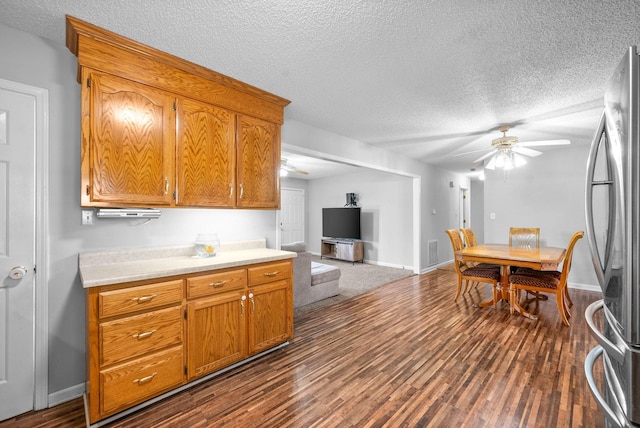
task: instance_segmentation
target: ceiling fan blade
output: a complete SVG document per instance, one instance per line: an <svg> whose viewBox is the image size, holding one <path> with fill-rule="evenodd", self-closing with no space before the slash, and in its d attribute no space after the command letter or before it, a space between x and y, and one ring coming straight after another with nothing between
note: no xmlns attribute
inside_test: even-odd
<svg viewBox="0 0 640 428"><path fill-rule="evenodd" d="M308 175L308 172L298 169L294 167L284 164L280 167L282 168L289 172L302 174L307 175Z"/></svg>
<svg viewBox="0 0 640 428"><path fill-rule="evenodd" d="M491 150L491 148L485 148L483 149L475 150L462 153L454 154L453 157L461 156L475 153L484 152L488 150Z"/></svg>
<svg viewBox="0 0 640 428"><path fill-rule="evenodd" d="M479 158L473 161L473 163L477 163L482 161L487 158L493 155L499 151L495 149L492 150Z"/></svg>
<svg viewBox="0 0 640 428"><path fill-rule="evenodd" d="M535 141L523 142L519 142L519 146L524 147L542 146L563 145L568 145L570 144L570 140L566 139L559 139L557 140L549 140Z"/></svg>
<svg viewBox="0 0 640 428"><path fill-rule="evenodd" d="M516 153L524 155L531 157L536 157L543 154L542 153L542 152L524 147L516 146L514 146L511 150Z"/></svg>

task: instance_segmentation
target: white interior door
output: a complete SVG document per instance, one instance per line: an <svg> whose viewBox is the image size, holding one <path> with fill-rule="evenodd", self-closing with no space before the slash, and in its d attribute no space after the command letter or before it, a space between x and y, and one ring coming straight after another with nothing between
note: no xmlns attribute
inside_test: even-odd
<svg viewBox="0 0 640 428"><path fill-rule="evenodd" d="M34 409L35 381L35 284L34 276L35 256L35 231L36 227L35 210L36 201L35 186L36 106L36 97L0 86L0 321L0 389L0 420Z"/></svg>
<svg viewBox="0 0 640 428"><path fill-rule="evenodd" d="M280 243L284 244L299 241L305 241L305 197L303 189L291 189L283 188L281 191L280 231Z"/></svg>

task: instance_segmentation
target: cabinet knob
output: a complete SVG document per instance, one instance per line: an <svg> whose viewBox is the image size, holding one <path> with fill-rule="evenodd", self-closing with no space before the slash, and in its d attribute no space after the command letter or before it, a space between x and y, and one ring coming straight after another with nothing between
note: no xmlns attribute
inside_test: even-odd
<svg viewBox="0 0 640 428"><path fill-rule="evenodd" d="M252 308L252 313L256 312L255 311L255 306L254 295L253 293L249 293L249 298L251 302Z"/></svg>

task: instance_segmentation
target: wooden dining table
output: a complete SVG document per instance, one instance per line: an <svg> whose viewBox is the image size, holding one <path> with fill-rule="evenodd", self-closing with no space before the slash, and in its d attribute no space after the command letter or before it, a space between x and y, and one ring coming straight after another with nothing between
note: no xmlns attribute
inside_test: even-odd
<svg viewBox="0 0 640 428"><path fill-rule="evenodd" d="M509 274L511 266L531 268L537 270L557 270L566 255L566 248L550 247L519 247L506 244L481 244L465 248L455 253L456 260L464 262L475 262L501 265L501 277L497 300L510 300ZM517 300L514 304L514 309L520 313L530 318L535 318L523 309ZM493 298L477 305L481 307L489 306L494 304Z"/></svg>

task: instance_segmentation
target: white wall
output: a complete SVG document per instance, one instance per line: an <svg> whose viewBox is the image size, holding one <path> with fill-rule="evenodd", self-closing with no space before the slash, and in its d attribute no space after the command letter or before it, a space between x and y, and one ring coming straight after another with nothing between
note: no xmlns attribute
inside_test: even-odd
<svg viewBox="0 0 640 428"><path fill-rule="evenodd" d="M484 228L484 242L499 243L508 243L508 235L509 227L540 227L542 244L549 246L566 247L574 232L585 229L585 185L588 144L574 144L569 147L546 151L543 155L535 158L528 158L528 162L525 166L512 170L507 181L504 181L503 170L485 171L486 178L484 186L485 199ZM569 281L572 285L598 289L587 241L584 237L576 244ZM490 213L495 213L495 220L490 219Z"/></svg>
<svg viewBox="0 0 640 428"><path fill-rule="evenodd" d="M485 213L484 204L484 181L475 180L471 182L470 195L471 219L471 226L473 229L479 243L485 243L484 232L484 211Z"/></svg>
<svg viewBox="0 0 640 428"><path fill-rule="evenodd" d="M361 208L361 230L364 243L365 261L372 263L397 267L413 267L412 204L412 180L408 177L362 168L360 171L335 177L313 180L309 181L309 222L308 226L310 251L320 254L320 241L322 237L322 207L343 207L346 202L346 193L356 193L358 197L358 204Z"/></svg>

